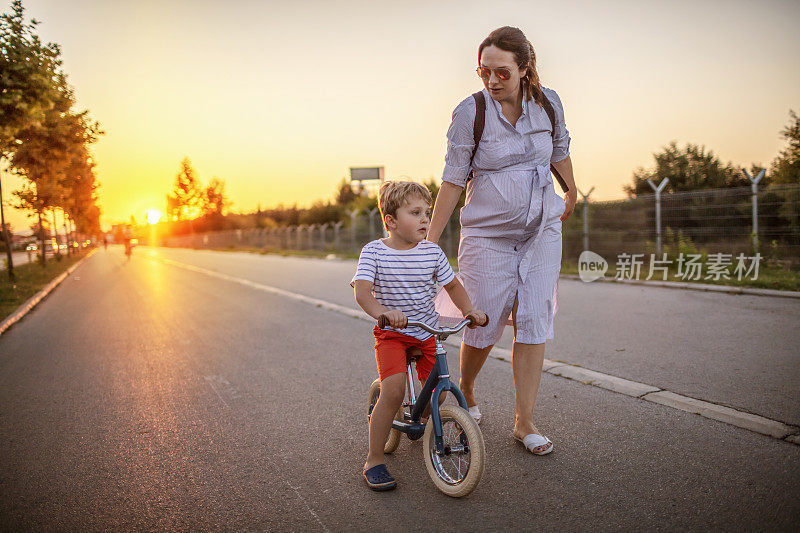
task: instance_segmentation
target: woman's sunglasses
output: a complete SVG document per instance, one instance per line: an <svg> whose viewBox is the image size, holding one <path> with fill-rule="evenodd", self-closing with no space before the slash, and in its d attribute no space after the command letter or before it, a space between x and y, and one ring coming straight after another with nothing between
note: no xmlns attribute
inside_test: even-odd
<svg viewBox="0 0 800 533"><path fill-rule="evenodd" d="M496 75L500 80L505 81L509 80L511 77L511 71L507 68L503 67L492 69L482 66L478 66L476 70L479 77L485 80L489 80L491 76L492 71L494 71Z"/></svg>

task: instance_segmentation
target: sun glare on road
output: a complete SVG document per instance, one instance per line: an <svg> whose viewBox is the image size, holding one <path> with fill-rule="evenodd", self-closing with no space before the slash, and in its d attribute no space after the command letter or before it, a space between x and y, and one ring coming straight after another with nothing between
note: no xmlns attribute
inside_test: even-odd
<svg viewBox="0 0 800 533"><path fill-rule="evenodd" d="M162 213L158 210L154 209L149 209L146 216L148 224L157 224L162 217Z"/></svg>

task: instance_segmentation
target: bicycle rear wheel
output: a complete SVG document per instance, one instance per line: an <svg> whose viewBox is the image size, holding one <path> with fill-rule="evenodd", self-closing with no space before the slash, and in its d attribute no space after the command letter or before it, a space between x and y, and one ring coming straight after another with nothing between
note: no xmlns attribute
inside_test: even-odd
<svg viewBox="0 0 800 533"><path fill-rule="evenodd" d="M429 420L425 430L423 451L427 470L437 489L450 497L463 497L472 492L481 479L485 464L485 446L482 434L476 422L468 412L459 406L443 405L440 409L445 450L445 454L441 456L437 453L432 420Z"/></svg>
<svg viewBox="0 0 800 533"><path fill-rule="evenodd" d="M371 415L373 409L378 400L380 392L380 379L376 379L371 385L367 396L368 406L368 416ZM384 453L389 454L395 451L399 445L402 435L397 429L391 428L387 441L384 447ZM404 421L403 408L401 407L395 417L395 420Z"/></svg>

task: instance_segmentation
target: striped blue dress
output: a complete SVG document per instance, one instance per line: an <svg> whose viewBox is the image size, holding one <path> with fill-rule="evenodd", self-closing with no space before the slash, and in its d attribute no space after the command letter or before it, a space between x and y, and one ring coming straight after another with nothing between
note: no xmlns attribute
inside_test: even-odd
<svg viewBox="0 0 800 533"><path fill-rule="evenodd" d="M551 124L546 112L533 100L523 102L522 114L514 126L503 116L500 104L483 91L487 103L485 128L472 164L470 160L474 146L473 129L476 107L472 97L465 98L455 109L447 135L448 143L442 180L466 188L466 202L460 213L461 235L459 250L459 276L475 307L486 312L490 320L490 326L465 331L464 343L479 349L496 343L517 298L517 342L538 345L553 337L553 322L557 307L557 285L562 251L561 216L565 209L565 202L555 191L549 167L551 162L561 161L569 156L570 136L565 124L563 105L554 90L542 88L556 112L555 137L551 137ZM468 182L467 177L473 167L476 177Z"/></svg>

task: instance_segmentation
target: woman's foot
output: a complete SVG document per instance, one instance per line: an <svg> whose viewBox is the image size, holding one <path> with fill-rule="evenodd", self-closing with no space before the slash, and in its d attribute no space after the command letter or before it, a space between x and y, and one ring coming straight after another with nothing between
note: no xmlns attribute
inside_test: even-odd
<svg viewBox="0 0 800 533"><path fill-rule="evenodd" d="M532 423L516 423L513 432L514 437L518 439L522 439L529 434L541 434L536 426Z"/></svg>
<svg viewBox="0 0 800 533"><path fill-rule="evenodd" d="M482 419L482 414L476 404L475 406L471 406L467 408L469 413L473 418L477 424L480 424Z"/></svg>
<svg viewBox="0 0 800 533"><path fill-rule="evenodd" d="M530 433L523 438L513 437L518 441L522 443L528 451L536 455L544 455L553 451L553 444L547 437L534 433Z"/></svg>
<svg viewBox="0 0 800 533"><path fill-rule="evenodd" d="M468 408L469 413L475 420L479 425L482 419L482 414L477 406L477 402L475 398L473 386L466 386L462 380L459 385L459 388L464 395Z"/></svg>
<svg viewBox="0 0 800 533"><path fill-rule="evenodd" d="M518 422L513 431L513 437L524 444L527 450L537 455L544 455L553 451L553 443L539 431L533 423L522 423Z"/></svg>

